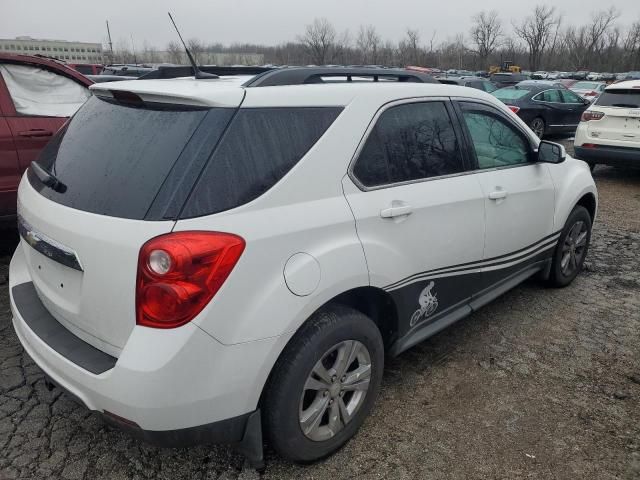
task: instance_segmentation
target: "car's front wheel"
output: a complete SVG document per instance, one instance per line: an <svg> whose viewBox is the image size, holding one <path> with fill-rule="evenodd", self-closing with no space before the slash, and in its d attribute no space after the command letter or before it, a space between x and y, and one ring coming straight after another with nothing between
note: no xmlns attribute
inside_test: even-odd
<svg viewBox="0 0 640 480"><path fill-rule="evenodd" d="M378 328L369 318L357 311L344 306L333 306L316 313L294 336L276 364L266 391L263 406L264 427L270 444L282 456L295 462L309 462L323 458L333 453L346 443L357 431L368 415L376 399L381 383L384 360L384 345Z"/></svg>
<svg viewBox="0 0 640 480"><path fill-rule="evenodd" d="M592 224L591 216L587 210L581 206L576 206L567 219L554 254L549 280L551 285L557 287L564 287L570 284L582 269L588 250L590 243Z"/></svg>

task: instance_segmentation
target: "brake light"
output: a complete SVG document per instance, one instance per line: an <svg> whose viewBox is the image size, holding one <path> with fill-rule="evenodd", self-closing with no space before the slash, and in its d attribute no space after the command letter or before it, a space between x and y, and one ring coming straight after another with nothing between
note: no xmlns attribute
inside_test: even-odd
<svg viewBox="0 0 640 480"><path fill-rule="evenodd" d="M602 119L605 115L603 112L586 110L582 113L581 121L587 121L598 120Z"/></svg>
<svg viewBox="0 0 640 480"><path fill-rule="evenodd" d="M188 323L210 302L227 278L236 264L245 248L245 241L240 237L229 233L190 231L172 233L153 238L143 245L139 254L136 290L136 320L138 325L156 328L174 328Z"/></svg>
<svg viewBox="0 0 640 480"><path fill-rule="evenodd" d="M517 114L519 112L520 108L520 107L515 106L511 105L507 105L508 108L513 112Z"/></svg>
<svg viewBox="0 0 640 480"><path fill-rule="evenodd" d="M585 96L596 96L597 94L597 92L593 91L586 93Z"/></svg>
<svg viewBox="0 0 640 480"><path fill-rule="evenodd" d="M597 145L590 143L586 143L581 146L583 148L597 148Z"/></svg>

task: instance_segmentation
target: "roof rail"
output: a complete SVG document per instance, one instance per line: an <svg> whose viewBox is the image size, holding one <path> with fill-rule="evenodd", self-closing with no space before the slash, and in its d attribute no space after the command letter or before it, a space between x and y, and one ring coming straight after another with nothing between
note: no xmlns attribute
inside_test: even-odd
<svg viewBox="0 0 640 480"><path fill-rule="evenodd" d="M354 77L372 78L375 83L380 80L389 81L423 83L438 83L433 77L424 73L402 69L395 69L360 67L355 68L345 67L290 67L278 69L272 69L256 76L242 85L246 87L260 87L325 83L325 77L346 77L348 82L352 82Z"/></svg>
<svg viewBox="0 0 640 480"><path fill-rule="evenodd" d="M198 66L199 70L203 72L215 74L219 76L244 75L258 75L273 70L273 67L263 67L241 66L228 67L208 66ZM139 80L158 79L165 79L194 76L194 72L192 66L159 66L158 68L138 78Z"/></svg>

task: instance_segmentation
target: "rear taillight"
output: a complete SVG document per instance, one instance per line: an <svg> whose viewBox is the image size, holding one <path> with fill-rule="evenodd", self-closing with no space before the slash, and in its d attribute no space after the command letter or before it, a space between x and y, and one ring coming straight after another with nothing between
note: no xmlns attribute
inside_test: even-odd
<svg viewBox="0 0 640 480"><path fill-rule="evenodd" d="M586 121L599 120L601 119L606 115L602 112L585 110L582 115L581 120L582 121Z"/></svg>
<svg viewBox="0 0 640 480"><path fill-rule="evenodd" d="M520 108L520 107L515 106L511 105L507 105L508 108L513 112L517 114L519 112Z"/></svg>
<svg viewBox="0 0 640 480"><path fill-rule="evenodd" d="M593 91L586 93L585 96L590 96L588 97L595 96L597 95L597 92Z"/></svg>
<svg viewBox="0 0 640 480"><path fill-rule="evenodd" d="M189 322L206 306L223 284L239 259L245 247L245 242L241 237L227 233L194 231L196 232L178 232L160 236L152 239L143 245L139 254L136 291L136 317L138 325L156 328L175 328Z"/></svg>

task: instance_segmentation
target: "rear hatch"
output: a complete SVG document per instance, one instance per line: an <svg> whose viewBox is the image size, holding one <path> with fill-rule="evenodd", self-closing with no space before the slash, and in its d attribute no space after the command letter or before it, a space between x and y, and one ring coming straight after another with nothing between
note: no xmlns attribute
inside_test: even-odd
<svg viewBox="0 0 640 480"><path fill-rule="evenodd" d="M593 110L602 112L606 115L600 120L588 122L588 135L594 138L622 142L640 142L640 88L631 89L615 88L607 88L596 101Z"/></svg>
<svg viewBox="0 0 640 480"><path fill-rule="evenodd" d="M19 210L22 238L21 244L33 283L43 304L59 322L88 343L114 356L118 356L135 325L135 295L138 254L142 245L149 239L171 231L184 201L227 124L242 100L242 89L237 89L218 105L206 105L199 101L188 101L189 105L155 95L152 101L144 100L145 96L128 91L109 90L105 88L89 100L50 142L22 181L19 192ZM53 184L47 174L53 175L58 182Z"/></svg>

